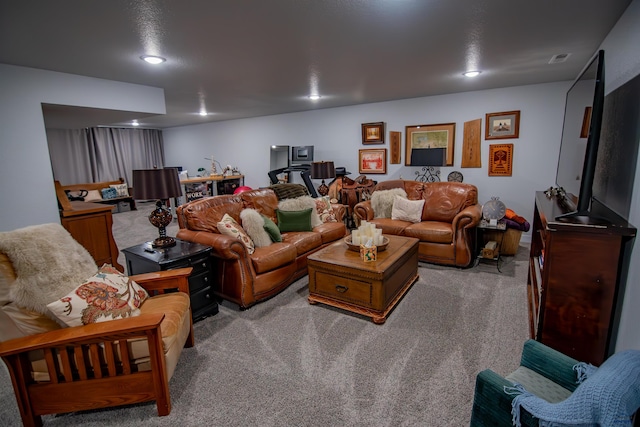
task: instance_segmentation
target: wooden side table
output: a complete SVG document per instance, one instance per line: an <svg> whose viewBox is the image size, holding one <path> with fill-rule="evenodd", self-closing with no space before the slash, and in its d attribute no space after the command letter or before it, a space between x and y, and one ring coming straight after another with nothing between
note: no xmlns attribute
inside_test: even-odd
<svg viewBox="0 0 640 427"><path fill-rule="evenodd" d="M189 280L190 295L193 321L197 321L218 313L218 306L212 291L212 271L213 265L211 257L211 247L204 245L176 239L176 245L168 248L153 248L152 243L148 242L127 248L122 251L125 255L128 273L132 275L188 267L194 267Z"/></svg>

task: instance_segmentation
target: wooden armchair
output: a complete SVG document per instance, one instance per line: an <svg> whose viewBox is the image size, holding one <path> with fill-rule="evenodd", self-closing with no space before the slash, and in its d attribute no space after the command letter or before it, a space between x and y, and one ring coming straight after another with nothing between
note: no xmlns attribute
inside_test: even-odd
<svg viewBox="0 0 640 427"><path fill-rule="evenodd" d="M141 304L139 316L74 327L60 328L49 318L40 319L36 313L16 306L9 298L9 290L16 277L11 259L0 250L0 340L0 355L8 368L24 426L42 426L41 415L86 410L156 400L158 415L169 415L171 408L168 384L183 348L194 346L192 319L189 301L188 277L192 268L187 268L130 276L133 280L148 291L149 297ZM34 324L45 325L47 331L30 335L25 334Z"/></svg>

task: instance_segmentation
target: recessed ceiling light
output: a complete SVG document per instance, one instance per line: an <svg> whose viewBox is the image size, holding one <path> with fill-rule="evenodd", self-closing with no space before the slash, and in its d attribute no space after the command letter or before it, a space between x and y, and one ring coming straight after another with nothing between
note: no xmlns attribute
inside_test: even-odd
<svg viewBox="0 0 640 427"><path fill-rule="evenodd" d="M469 77L474 77L478 76L481 72L481 71L474 70L472 71L468 71L463 73L464 76Z"/></svg>
<svg viewBox="0 0 640 427"><path fill-rule="evenodd" d="M320 95L314 94L313 95L309 95L309 99L312 100L318 100L322 97Z"/></svg>
<svg viewBox="0 0 640 427"><path fill-rule="evenodd" d="M131 124L133 125L131 126L139 126L139 122L137 120L133 120Z"/></svg>
<svg viewBox="0 0 640 427"><path fill-rule="evenodd" d="M166 59L162 57L150 55L144 55L140 57L140 58L148 63L156 65L162 63L166 61Z"/></svg>

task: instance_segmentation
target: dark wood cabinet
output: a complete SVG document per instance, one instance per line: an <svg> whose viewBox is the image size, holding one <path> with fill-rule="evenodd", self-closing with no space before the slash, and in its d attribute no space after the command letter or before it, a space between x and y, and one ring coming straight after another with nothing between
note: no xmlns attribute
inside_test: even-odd
<svg viewBox="0 0 640 427"><path fill-rule="evenodd" d="M528 277L528 299L531 337L576 359L598 365L614 352L618 318L623 296L628 257L636 229L612 213L600 221L588 221L572 218L558 218L563 212L556 199L541 192L536 192Z"/></svg>
<svg viewBox="0 0 640 427"><path fill-rule="evenodd" d="M236 189L243 185L244 178L227 178L216 182L217 186L217 195L229 194L233 194Z"/></svg>
<svg viewBox="0 0 640 427"><path fill-rule="evenodd" d="M192 273L189 278L189 287L193 320L197 321L209 316L214 315L218 312L218 306L212 291L212 271L213 265L211 257L211 247L199 244L176 239L176 245L168 248L152 248L151 241L122 250L126 258L127 269L130 275L188 267L193 267Z"/></svg>

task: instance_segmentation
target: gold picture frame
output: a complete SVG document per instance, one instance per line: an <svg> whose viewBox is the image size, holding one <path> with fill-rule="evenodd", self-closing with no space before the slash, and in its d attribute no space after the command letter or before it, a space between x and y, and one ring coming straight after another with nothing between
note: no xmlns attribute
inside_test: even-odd
<svg viewBox="0 0 640 427"><path fill-rule="evenodd" d="M424 166L421 164L412 164L412 151L415 149L445 148L444 163L442 166L453 166L454 156L455 132L455 123L446 123L442 124L420 125L405 126L405 166Z"/></svg>
<svg viewBox="0 0 640 427"><path fill-rule="evenodd" d="M519 138L519 133L520 111L512 111L492 113L486 114L485 133L485 140L504 139L512 139Z"/></svg>
<svg viewBox="0 0 640 427"><path fill-rule="evenodd" d="M362 129L362 144L384 144L385 142L384 136L385 132L385 122L376 122L374 123L364 123L361 125Z"/></svg>
<svg viewBox="0 0 640 427"><path fill-rule="evenodd" d="M386 158L387 149L359 149L359 174L386 174Z"/></svg>
<svg viewBox="0 0 640 427"><path fill-rule="evenodd" d="M508 144L493 144L489 145L489 167L488 176L512 176L513 152L514 144L510 143Z"/></svg>

